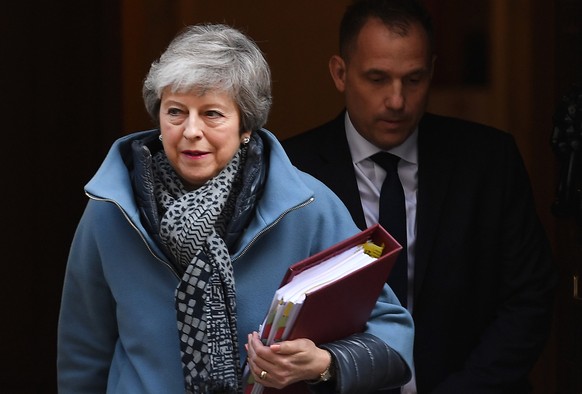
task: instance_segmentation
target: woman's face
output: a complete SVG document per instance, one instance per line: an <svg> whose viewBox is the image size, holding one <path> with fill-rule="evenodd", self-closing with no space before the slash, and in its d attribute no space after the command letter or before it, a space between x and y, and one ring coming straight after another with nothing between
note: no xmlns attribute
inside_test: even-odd
<svg viewBox="0 0 582 394"><path fill-rule="evenodd" d="M231 160L239 148L243 138L251 134L246 131L240 134L240 115L238 107L228 94L218 91L207 91L201 95L196 92L180 93L174 93L167 87L162 93L160 109L160 125L163 147L170 163L182 180L187 188L193 189L197 188L218 174Z"/></svg>

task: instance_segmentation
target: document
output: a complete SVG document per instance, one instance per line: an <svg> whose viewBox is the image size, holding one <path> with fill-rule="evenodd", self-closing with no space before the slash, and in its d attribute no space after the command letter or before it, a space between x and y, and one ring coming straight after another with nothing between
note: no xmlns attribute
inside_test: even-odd
<svg viewBox="0 0 582 394"><path fill-rule="evenodd" d="M381 226L377 224L325 250L291 266L288 270L273 298L272 302L263 322L259 328L259 333L265 345L270 345L279 341L307 338L319 344L341 339L363 330L399 253L402 248ZM246 381L245 394L277 393L298 393L307 392L306 384L302 382L289 386L282 390L266 389L252 379L252 374L246 371Z"/></svg>

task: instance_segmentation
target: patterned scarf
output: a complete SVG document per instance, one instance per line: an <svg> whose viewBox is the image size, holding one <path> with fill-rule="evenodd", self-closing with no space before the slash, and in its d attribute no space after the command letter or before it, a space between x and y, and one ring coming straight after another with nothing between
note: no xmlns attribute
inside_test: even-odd
<svg viewBox="0 0 582 394"><path fill-rule="evenodd" d="M168 161L162 150L153 156L153 165L155 184L155 195L161 216L160 227L161 239L177 261L185 270L175 293L175 303L183 369L185 380L186 393L240 393L240 367L237 337L235 287L232 265L227 247L222 237L232 206L233 198L228 199L241 167L241 150L237 153L228 165L218 175L196 190L187 191Z"/></svg>

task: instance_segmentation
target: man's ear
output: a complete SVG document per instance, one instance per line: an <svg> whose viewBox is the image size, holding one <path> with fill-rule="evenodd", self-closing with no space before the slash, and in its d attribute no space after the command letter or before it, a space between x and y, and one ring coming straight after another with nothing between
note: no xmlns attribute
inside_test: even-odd
<svg viewBox="0 0 582 394"><path fill-rule="evenodd" d="M436 55L433 55L431 60L430 69L430 79L432 80L434 73L435 65L437 57Z"/></svg>
<svg viewBox="0 0 582 394"><path fill-rule="evenodd" d="M338 55L335 55L330 58L329 63L329 70L337 90L342 93L343 93L345 89L346 67L345 61Z"/></svg>

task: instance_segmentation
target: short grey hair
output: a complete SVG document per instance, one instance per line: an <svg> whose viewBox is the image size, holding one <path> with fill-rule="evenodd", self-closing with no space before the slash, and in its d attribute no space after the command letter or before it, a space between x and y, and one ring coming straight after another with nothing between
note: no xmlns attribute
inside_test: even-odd
<svg viewBox="0 0 582 394"><path fill-rule="evenodd" d="M159 123L159 111L162 91L168 87L174 92L186 92L195 91L201 94L207 91L221 91L230 95L238 106L241 114L241 131L252 131L262 128L266 123L272 102L270 69L262 53L256 43L237 29L221 24L201 24L187 27L183 32L176 36L159 59L153 62L143 85L143 97L146 109L153 120Z"/></svg>

